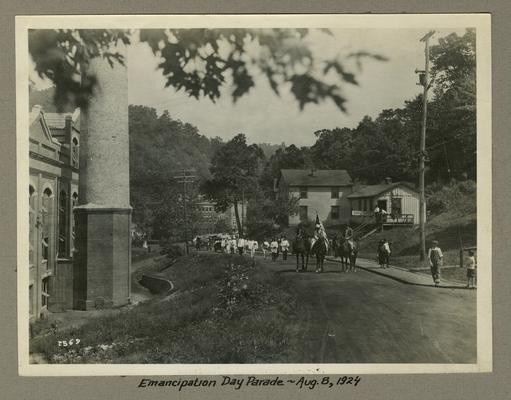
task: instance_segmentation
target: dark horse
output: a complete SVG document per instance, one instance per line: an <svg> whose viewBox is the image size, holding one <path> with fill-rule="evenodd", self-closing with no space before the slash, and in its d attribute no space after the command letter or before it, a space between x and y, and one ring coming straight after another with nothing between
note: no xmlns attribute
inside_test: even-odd
<svg viewBox="0 0 511 400"><path fill-rule="evenodd" d="M340 235L334 238L333 242L334 252L334 256L341 258L341 272L356 272L356 261L358 253L358 243L355 239L347 240L344 236Z"/></svg>
<svg viewBox="0 0 511 400"><path fill-rule="evenodd" d="M292 250L296 257L296 271L299 272L299 257L301 256L302 263L301 267L301 271L306 271L308 267L308 262L311 249L310 243L310 239L308 237L306 233L299 233L295 238L292 243Z"/></svg>
<svg viewBox="0 0 511 400"><path fill-rule="evenodd" d="M314 271L318 273L323 272L323 270L324 260L328 250L328 246L326 241L323 237L319 237L315 242L311 250L315 255L316 257L316 271Z"/></svg>

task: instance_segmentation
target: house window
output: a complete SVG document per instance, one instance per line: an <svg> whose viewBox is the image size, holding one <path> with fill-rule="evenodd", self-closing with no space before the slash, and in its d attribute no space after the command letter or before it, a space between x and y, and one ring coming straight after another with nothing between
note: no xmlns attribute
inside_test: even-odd
<svg viewBox="0 0 511 400"><path fill-rule="evenodd" d="M30 285L29 288L29 314L31 317L34 313L34 285Z"/></svg>
<svg viewBox="0 0 511 400"><path fill-rule="evenodd" d="M331 219L335 220L339 219L339 215L340 211L339 206L331 206Z"/></svg>
<svg viewBox="0 0 511 400"><path fill-rule="evenodd" d="M402 198L392 198L391 201L391 212L394 217L397 217L401 216L402 212Z"/></svg>
<svg viewBox="0 0 511 400"><path fill-rule="evenodd" d="M303 221L307 221L308 217L308 207L306 206L300 206L299 211L300 220Z"/></svg>
<svg viewBox="0 0 511 400"><path fill-rule="evenodd" d="M363 211L367 211L367 200L368 199L364 198L363 203Z"/></svg>
<svg viewBox="0 0 511 400"><path fill-rule="evenodd" d="M49 294L49 278L46 278L42 280L42 284L41 303L42 307L43 307L47 306L48 302Z"/></svg>
<svg viewBox="0 0 511 400"><path fill-rule="evenodd" d="M307 199L308 196L307 187L300 187L300 199Z"/></svg>
<svg viewBox="0 0 511 400"><path fill-rule="evenodd" d="M72 212L71 219L72 217L71 232L71 252L75 251L74 250L75 236L75 220L74 215ZM78 195L75 191L72 196L72 208L76 207L78 203Z"/></svg>
<svg viewBox="0 0 511 400"><path fill-rule="evenodd" d="M35 191L34 187L30 185L29 188L29 263L34 265L34 260L35 256L34 254L35 246L34 241L36 224L37 224L36 220L35 199Z"/></svg>
<svg viewBox="0 0 511 400"><path fill-rule="evenodd" d="M59 255L63 256L66 254L68 238L68 221L67 202L68 204L67 194L65 191L61 191L59 201L59 239Z"/></svg>
<svg viewBox="0 0 511 400"><path fill-rule="evenodd" d="M334 199L338 199L339 197L339 187L332 187L331 190L331 198Z"/></svg>
<svg viewBox="0 0 511 400"><path fill-rule="evenodd" d="M78 140L75 138L73 138L72 143L72 163L73 167L78 168L79 161L79 157L78 148L79 150L78 144Z"/></svg>
<svg viewBox="0 0 511 400"><path fill-rule="evenodd" d="M41 248L42 257L43 261L49 260L48 259L50 248L49 238L52 227L53 198L51 189L47 188L43 193L42 205L41 212L42 233Z"/></svg>

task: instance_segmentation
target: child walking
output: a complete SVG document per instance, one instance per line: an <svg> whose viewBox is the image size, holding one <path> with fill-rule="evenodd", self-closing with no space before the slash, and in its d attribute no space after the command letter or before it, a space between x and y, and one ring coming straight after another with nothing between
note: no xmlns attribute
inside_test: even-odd
<svg viewBox="0 0 511 400"><path fill-rule="evenodd" d="M476 262L473 250L469 250L468 254L467 263L467 288L471 289L475 289L476 287L475 282L476 266Z"/></svg>

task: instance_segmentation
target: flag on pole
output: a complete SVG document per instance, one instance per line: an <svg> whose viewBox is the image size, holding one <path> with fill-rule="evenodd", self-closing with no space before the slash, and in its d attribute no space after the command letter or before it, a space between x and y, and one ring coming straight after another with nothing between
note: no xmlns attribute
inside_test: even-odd
<svg viewBox="0 0 511 400"><path fill-rule="evenodd" d="M327 234L325 229L319 218L319 216L320 215L316 214L316 228L318 228L318 236L324 238L328 246L328 243Z"/></svg>

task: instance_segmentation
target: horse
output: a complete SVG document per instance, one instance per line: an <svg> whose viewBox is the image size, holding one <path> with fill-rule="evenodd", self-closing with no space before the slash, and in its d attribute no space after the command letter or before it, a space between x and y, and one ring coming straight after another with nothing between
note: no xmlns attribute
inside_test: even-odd
<svg viewBox="0 0 511 400"><path fill-rule="evenodd" d="M356 272L356 262L358 254L359 247L358 242L353 239L354 240L345 240L345 247L346 245L345 251L346 251L348 255L349 265L348 272Z"/></svg>
<svg viewBox="0 0 511 400"><path fill-rule="evenodd" d="M335 258L340 258L341 264L341 272L347 272L348 268L350 250L347 242L344 236L336 234L333 239L333 243L332 243L334 255Z"/></svg>
<svg viewBox="0 0 511 400"><path fill-rule="evenodd" d="M321 237L319 237L315 242L311 250L311 251L315 253L316 259L316 270L315 272L319 273L323 272L323 268L324 260L328 250L328 246L325 238Z"/></svg>
<svg viewBox="0 0 511 400"><path fill-rule="evenodd" d="M296 272L300 271L299 270L299 258L301 255L302 262L301 271L306 271L308 267L309 256L311 249L309 237L304 233L301 234L296 236L292 243L292 248L293 252L296 256Z"/></svg>
<svg viewBox="0 0 511 400"><path fill-rule="evenodd" d="M338 236L336 235L333 240L333 244L334 256L341 259L341 272L352 272L356 271L356 260L358 253L358 242L353 239L349 240L341 235Z"/></svg>

